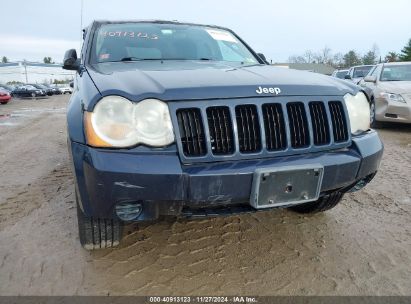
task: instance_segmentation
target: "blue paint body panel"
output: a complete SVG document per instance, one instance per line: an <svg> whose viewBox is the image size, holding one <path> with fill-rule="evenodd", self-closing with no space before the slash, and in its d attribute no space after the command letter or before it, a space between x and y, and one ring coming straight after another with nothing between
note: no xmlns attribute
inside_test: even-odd
<svg viewBox="0 0 411 304"><path fill-rule="evenodd" d="M286 102L302 101L309 115L308 102L319 100L326 102L338 100L342 102L345 94L357 94L362 88L342 80L313 73L272 67L263 62L250 66L220 62L182 61L163 61L102 63L90 65L87 60L93 33L100 23L96 21L88 28L81 57L81 70L76 74L75 87L67 110L68 147L72 161L80 207L86 215L98 218L113 218L115 204L123 202L142 202L143 211L138 220L156 219L160 215L180 215L183 207L198 208L204 207L249 205L253 175L256 169L313 164L321 164L324 168L324 176L321 188L322 193L347 187L377 171L382 156L383 146L376 132L371 130L359 136L349 136L347 141L319 147L311 146L297 151L288 149L271 153L265 151L251 155L241 155L236 147L236 155L228 157L215 157L210 154L210 142L207 135L208 154L203 157L193 158L185 157L181 151L181 143L177 140L175 144L162 148L138 146L127 149L98 149L87 145L83 126L84 111L92 111L102 97L110 95L120 95L136 103L149 97L168 102L173 121L175 136L179 137L175 112L179 108L194 105L204 113L208 106L225 104L235 116L234 107L240 103L262 104L266 102L279 102L284 109ZM280 88L282 93L277 96L257 94L256 89L260 86ZM262 111L258 105L259 117Z"/></svg>

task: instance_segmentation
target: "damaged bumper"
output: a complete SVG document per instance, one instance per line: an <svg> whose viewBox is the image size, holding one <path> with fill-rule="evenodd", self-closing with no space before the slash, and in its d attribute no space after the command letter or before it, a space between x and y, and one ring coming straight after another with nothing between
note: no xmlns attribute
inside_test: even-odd
<svg viewBox="0 0 411 304"><path fill-rule="evenodd" d="M250 208L249 201L252 188L253 175L256 169L317 164L324 166L324 174L321 186L321 193L328 191L349 187L361 180L375 173L378 169L382 155L383 146L376 132L370 131L365 134L352 139L352 144L349 148L333 151L278 157L267 159L195 164L186 166L181 164L177 151L143 153L136 151L123 151L91 148L85 145L73 142L69 143L72 157L80 205L86 215L101 218L111 218L116 216L114 211L116 204L131 202L140 202L143 211L137 220L147 220L154 219L161 215L178 215L185 214L187 208L194 210L199 208L221 206L244 206L246 211Z"/></svg>
<svg viewBox="0 0 411 304"><path fill-rule="evenodd" d="M410 123L411 123L411 106L408 100L408 103L396 102L391 102L379 97L376 101L376 110L375 117L377 121L386 122Z"/></svg>

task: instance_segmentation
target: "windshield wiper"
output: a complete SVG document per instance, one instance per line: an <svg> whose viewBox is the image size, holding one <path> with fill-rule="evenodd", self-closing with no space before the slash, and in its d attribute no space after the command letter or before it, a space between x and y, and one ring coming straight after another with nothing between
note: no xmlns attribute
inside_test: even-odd
<svg viewBox="0 0 411 304"><path fill-rule="evenodd" d="M121 61L149 61L158 60L162 60L164 59L158 58L145 58L129 57L125 57L120 60Z"/></svg>
<svg viewBox="0 0 411 304"><path fill-rule="evenodd" d="M182 58L145 58L129 57L125 57L120 60L120 61L124 62L125 61L172 61L174 60L179 61L184 60L188 60L190 59ZM206 60L210 60L208 59L203 59ZM202 58L201 60L203 60Z"/></svg>

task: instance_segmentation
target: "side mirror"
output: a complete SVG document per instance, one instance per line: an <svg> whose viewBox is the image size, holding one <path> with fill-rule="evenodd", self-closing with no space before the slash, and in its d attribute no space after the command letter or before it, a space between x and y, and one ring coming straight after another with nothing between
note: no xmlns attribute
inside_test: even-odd
<svg viewBox="0 0 411 304"><path fill-rule="evenodd" d="M344 79L352 79L350 75L348 74L347 73L344 77Z"/></svg>
<svg viewBox="0 0 411 304"><path fill-rule="evenodd" d="M376 78L375 76L366 76L364 79L365 82L370 82L375 83L377 79Z"/></svg>
<svg viewBox="0 0 411 304"><path fill-rule="evenodd" d="M267 62L265 55L262 53L257 53L258 57L259 56L266 64Z"/></svg>
<svg viewBox="0 0 411 304"><path fill-rule="evenodd" d="M70 82L69 85L71 88L74 88L74 82Z"/></svg>
<svg viewBox="0 0 411 304"><path fill-rule="evenodd" d="M77 54L75 49L71 49L66 51L63 62L63 69L70 70L79 70L80 66L80 62L78 58L77 59Z"/></svg>

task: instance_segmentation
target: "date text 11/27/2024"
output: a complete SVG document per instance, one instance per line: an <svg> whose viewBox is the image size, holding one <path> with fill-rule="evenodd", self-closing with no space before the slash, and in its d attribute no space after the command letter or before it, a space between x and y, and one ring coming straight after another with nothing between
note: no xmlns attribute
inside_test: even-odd
<svg viewBox="0 0 411 304"><path fill-rule="evenodd" d="M257 297L241 296L226 297L224 296L199 296L195 297L185 296L180 297L176 296L169 297L149 297L149 303L258 303Z"/></svg>

